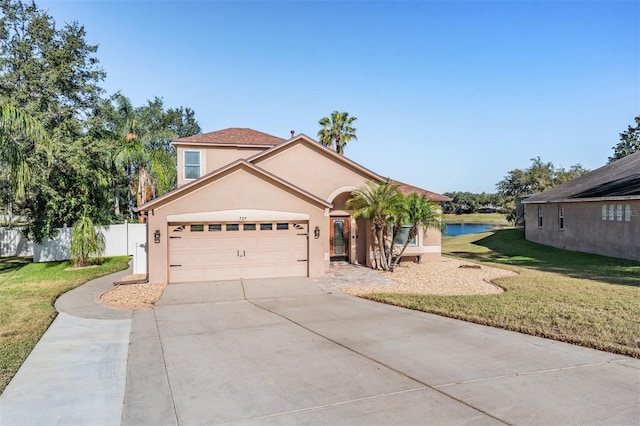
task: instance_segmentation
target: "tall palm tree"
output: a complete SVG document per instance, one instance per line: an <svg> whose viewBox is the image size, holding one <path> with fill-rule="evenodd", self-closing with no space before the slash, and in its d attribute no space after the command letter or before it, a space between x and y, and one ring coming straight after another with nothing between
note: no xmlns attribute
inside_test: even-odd
<svg viewBox="0 0 640 426"><path fill-rule="evenodd" d="M399 216L402 212L403 196L399 190L397 185L391 184L387 181L381 184L369 181L366 185L352 192L352 196L347 202L347 207L353 209L353 216L356 220L359 217L372 220L372 231L374 234L380 257L380 266L385 270L389 270L390 266L387 254L391 248L387 246L387 241L389 226L398 220Z"/></svg>
<svg viewBox="0 0 640 426"><path fill-rule="evenodd" d="M17 199L23 199L25 196L25 191L31 177L24 141L26 140L35 144L36 148L44 148L49 156L50 154L50 141L46 131L41 124L32 117L23 111L7 104L2 104L0 107L0 158L0 162L5 163L9 169L14 193Z"/></svg>
<svg viewBox="0 0 640 426"><path fill-rule="evenodd" d="M150 130L139 121L139 111L134 108L129 99L119 94L115 96L117 115L117 134L119 146L114 157L114 165L125 172L127 184L127 196L129 216L132 221L134 216L133 209L135 199L136 205L141 205L160 194L170 191L175 186L175 171L174 156L162 150L149 148L153 140L170 140L178 136L173 130L164 129ZM116 201L119 197L119 188L116 184Z"/></svg>
<svg viewBox="0 0 640 426"><path fill-rule="evenodd" d="M344 155L344 148L349 141L353 140L357 140L356 129L352 125L357 118L348 116L350 115L346 112L333 111L329 117L324 117L319 120L319 124L323 127L317 133L321 144L334 150L339 154Z"/></svg>
<svg viewBox="0 0 640 426"><path fill-rule="evenodd" d="M427 228L434 228L440 230L444 227L444 222L440 206L430 200L424 195L419 195L415 193L411 193L405 197L403 208L403 215L400 217L404 221L398 225L402 226L404 224L410 224L407 237L400 252L391 265L390 270L394 270L396 265L398 264L410 241L414 239L418 232L419 228L423 229L426 236Z"/></svg>

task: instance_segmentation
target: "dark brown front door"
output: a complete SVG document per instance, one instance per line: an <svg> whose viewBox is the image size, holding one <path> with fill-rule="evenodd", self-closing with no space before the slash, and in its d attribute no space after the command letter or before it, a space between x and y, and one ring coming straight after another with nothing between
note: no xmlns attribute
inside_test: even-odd
<svg viewBox="0 0 640 426"><path fill-rule="evenodd" d="M332 217L330 220L330 256L331 260L349 260L349 217Z"/></svg>

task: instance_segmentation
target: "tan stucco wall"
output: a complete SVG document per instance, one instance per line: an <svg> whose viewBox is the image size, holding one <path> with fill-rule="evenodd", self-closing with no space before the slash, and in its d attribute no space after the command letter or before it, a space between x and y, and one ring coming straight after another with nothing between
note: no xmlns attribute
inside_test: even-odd
<svg viewBox="0 0 640 426"><path fill-rule="evenodd" d="M640 261L640 241L638 237L640 233L640 200L614 200L610 201L533 204L529 203L525 204L525 233L527 240L559 248L635 260ZM602 205L622 205L622 220L618 222L614 214L614 220L602 220ZM558 205L564 206L564 229L559 230ZM543 208L543 226L538 228L538 205ZM624 214L625 205L630 205L631 211L630 221L625 221Z"/></svg>
<svg viewBox="0 0 640 426"><path fill-rule="evenodd" d="M301 213L309 214L309 252L308 261L310 278L323 276L328 265L323 254L328 251L328 242L326 238L314 239L313 231L316 226L320 227L321 236L328 236L328 221L325 215L325 208L306 201L287 189L263 180L253 171L242 169L232 172L213 183L194 190L184 196L168 202L148 214L148 233L152 236L156 229L161 231L161 241L158 245L150 241L149 246L149 282L166 283L168 278L168 230L167 215L239 209L255 209Z"/></svg>
<svg viewBox="0 0 640 426"><path fill-rule="evenodd" d="M269 147L261 148L245 148L217 146L215 147L208 147L200 145L181 145L177 146L177 186L179 187L193 180L184 180L184 171L183 167L184 161L184 150L201 152L201 175L209 173L233 162L239 159L245 159L260 152Z"/></svg>
<svg viewBox="0 0 640 426"><path fill-rule="evenodd" d="M350 169L304 144L300 143L293 145L287 149L272 156L257 161L256 165L313 194L328 201L333 202L330 196L338 189L344 187L360 187L368 181L370 177Z"/></svg>

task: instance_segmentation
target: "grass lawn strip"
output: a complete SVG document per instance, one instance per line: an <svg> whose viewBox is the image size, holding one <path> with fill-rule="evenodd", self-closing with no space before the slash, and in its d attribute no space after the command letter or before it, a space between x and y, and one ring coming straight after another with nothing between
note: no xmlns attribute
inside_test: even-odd
<svg viewBox="0 0 640 426"><path fill-rule="evenodd" d="M452 224L475 224L473 223L482 224L493 224L501 226L509 226L511 225L506 219L505 215L501 213L471 213L469 214L445 214L444 219L445 223Z"/></svg>
<svg viewBox="0 0 640 426"><path fill-rule="evenodd" d="M11 258L0 261L0 331L0 392L4 391L9 382L57 315L54 305L56 298L72 289L93 279L127 269L129 257L120 257L106 258L102 264L95 267L80 269L71 269L70 261L38 263L29 263L24 259Z"/></svg>
<svg viewBox="0 0 640 426"><path fill-rule="evenodd" d="M369 299L482 324L549 338L630 356L640 358L640 263L631 261L557 249L526 241L522 230L509 229L494 232L443 238L443 253L487 265L497 266L517 272L516 276L495 279L494 282L505 290L503 294L482 296L448 296L393 294L373 294L361 296Z"/></svg>

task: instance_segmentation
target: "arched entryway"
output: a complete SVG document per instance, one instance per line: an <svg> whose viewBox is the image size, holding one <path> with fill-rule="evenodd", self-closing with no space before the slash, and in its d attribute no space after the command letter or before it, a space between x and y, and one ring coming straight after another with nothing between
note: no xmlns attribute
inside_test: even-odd
<svg viewBox="0 0 640 426"><path fill-rule="evenodd" d="M329 229L330 233L329 238L329 252L331 261L345 261L350 263L363 264L367 264L367 256L366 256L368 244L367 221L364 219L354 219L352 216L352 210L347 207L347 201L351 196L351 192L357 188L342 188L343 192L335 194L334 198L329 201L334 205L329 214Z"/></svg>

